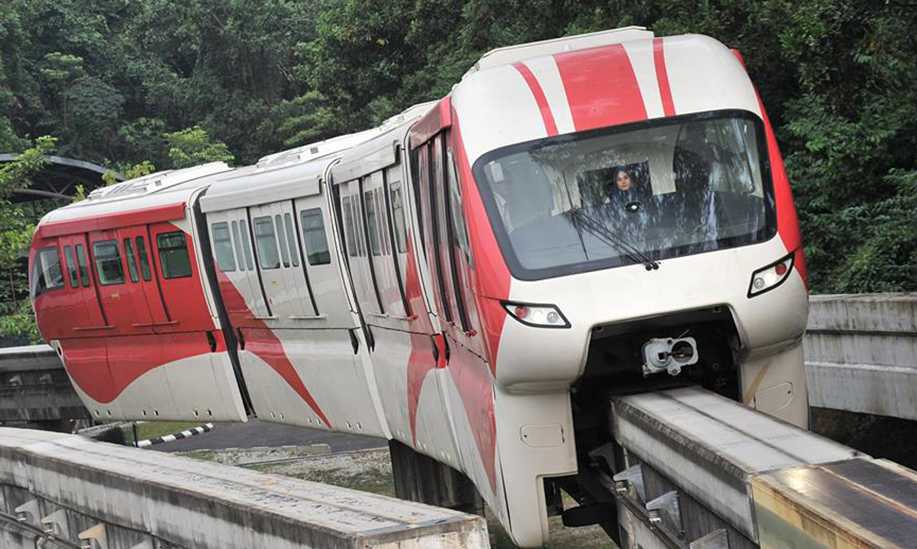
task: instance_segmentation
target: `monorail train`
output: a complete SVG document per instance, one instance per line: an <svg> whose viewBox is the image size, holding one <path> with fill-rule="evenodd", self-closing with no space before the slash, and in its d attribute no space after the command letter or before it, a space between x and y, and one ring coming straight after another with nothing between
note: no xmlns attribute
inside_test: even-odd
<svg viewBox="0 0 917 549"><path fill-rule="evenodd" d="M807 314L806 270L791 192L772 127L738 53L703 35L659 37L633 27L494 50L482 58L442 100L414 107L376 128L265 157L256 165L234 169L219 163L152 175L96 190L86 200L48 213L36 230L30 256L32 297L41 335L59 352L81 398L97 418L260 420L385 437L465 474L518 545L537 546L548 538L547 515L556 508L558 486L586 505L595 498L589 484L590 452L607 441L608 396L682 384L699 384L800 426L807 424L807 407L801 343Z"/></svg>

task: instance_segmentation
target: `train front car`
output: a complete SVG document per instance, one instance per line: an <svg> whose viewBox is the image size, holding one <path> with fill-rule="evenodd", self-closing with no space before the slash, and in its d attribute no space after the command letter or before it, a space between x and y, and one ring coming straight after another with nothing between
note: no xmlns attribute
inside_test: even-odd
<svg viewBox="0 0 917 549"><path fill-rule="evenodd" d="M547 505L541 482L548 477L573 492L582 491L589 451L607 441L608 396L682 384L699 384L795 424L807 425L807 405L801 341L807 315L806 275L794 204L775 139L762 105L738 55L711 38L696 35L656 38L644 31L630 30L581 40L557 41L504 51L483 60L452 92L450 113L476 270L477 299L494 377L495 455L506 504L497 503L498 513L519 545L539 545L547 538ZM588 503L588 489L579 498Z"/></svg>

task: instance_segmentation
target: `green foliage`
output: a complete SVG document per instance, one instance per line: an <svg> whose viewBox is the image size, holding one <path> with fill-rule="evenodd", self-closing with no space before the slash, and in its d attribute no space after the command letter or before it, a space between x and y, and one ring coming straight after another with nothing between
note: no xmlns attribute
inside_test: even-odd
<svg viewBox="0 0 917 549"><path fill-rule="evenodd" d="M183 168L195 166L207 162L221 161L229 163L233 162L235 158L224 143L211 139L206 130L198 126L172 133L165 133L164 137L169 145L168 156L174 169Z"/></svg>
<svg viewBox="0 0 917 549"><path fill-rule="evenodd" d="M55 149L56 139L45 136L37 139L32 146L21 153L13 161L0 165L0 273L3 279L0 285L0 339L25 343L37 341L37 330L26 290L27 278L23 268L37 217L33 207L20 205L10 201L9 196L17 188L27 187L30 183L30 178L46 164L45 156Z"/></svg>
<svg viewBox="0 0 917 549"><path fill-rule="evenodd" d="M472 0L316 0L266 0L260 3L243 0L6 0L0 14L0 152L22 151L31 145L23 136L57 135L60 153L106 164L128 176L131 167L145 161L160 167L182 167L216 159L249 163L278 150L365 128L415 103L442 97L483 53L495 47L629 25L644 25L660 34L705 33L742 52L778 132L799 209L814 291L917 290L915 271L914 179L917 165L917 12L904 1L836 0Z"/></svg>

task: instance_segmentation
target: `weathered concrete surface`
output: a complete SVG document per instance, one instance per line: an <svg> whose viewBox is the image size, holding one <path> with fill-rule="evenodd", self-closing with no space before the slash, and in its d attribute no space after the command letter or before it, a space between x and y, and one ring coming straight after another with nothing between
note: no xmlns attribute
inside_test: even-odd
<svg viewBox="0 0 917 549"><path fill-rule="evenodd" d="M810 297L808 329L804 344L807 368L807 380L810 405L814 406L917 420L917 294L903 294L826 295Z"/></svg>
<svg viewBox="0 0 917 549"><path fill-rule="evenodd" d="M380 547L388 549L453 548L480 548L489 546L485 521L480 517L378 495L138 449L91 441L77 436L21 429L0 428L0 515L14 513L15 508L36 499L43 517L65 508L71 532L82 531L98 521L107 525L109 549L125 549L150 542L149 546L206 549L260 548L287 549L308 547L325 548L353 548Z"/></svg>
<svg viewBox="0 0 917 549"><path fill-rule="evenodd" d="M75 392L59 358L50 346L44 345L0 348L0 422L35 423L48 424L49 422L60 423L75 419L89 419L89 414Z"/></svg>

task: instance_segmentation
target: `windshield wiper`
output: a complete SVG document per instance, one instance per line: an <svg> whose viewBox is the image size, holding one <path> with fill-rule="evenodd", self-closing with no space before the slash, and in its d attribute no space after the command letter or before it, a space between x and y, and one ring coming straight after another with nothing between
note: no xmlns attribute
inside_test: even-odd
<svg viewBox="0 0 917 549"><path fill-rule="evenodd" d="M657 270L659 267L659 263L625 240L620 238L606 227L604 223L583 212L583 208L577 208L569 212L571 220L576 228L580 224L595 237L612 247L624 252L624 255L636 263L642 263L647 270Z"/></svg>

